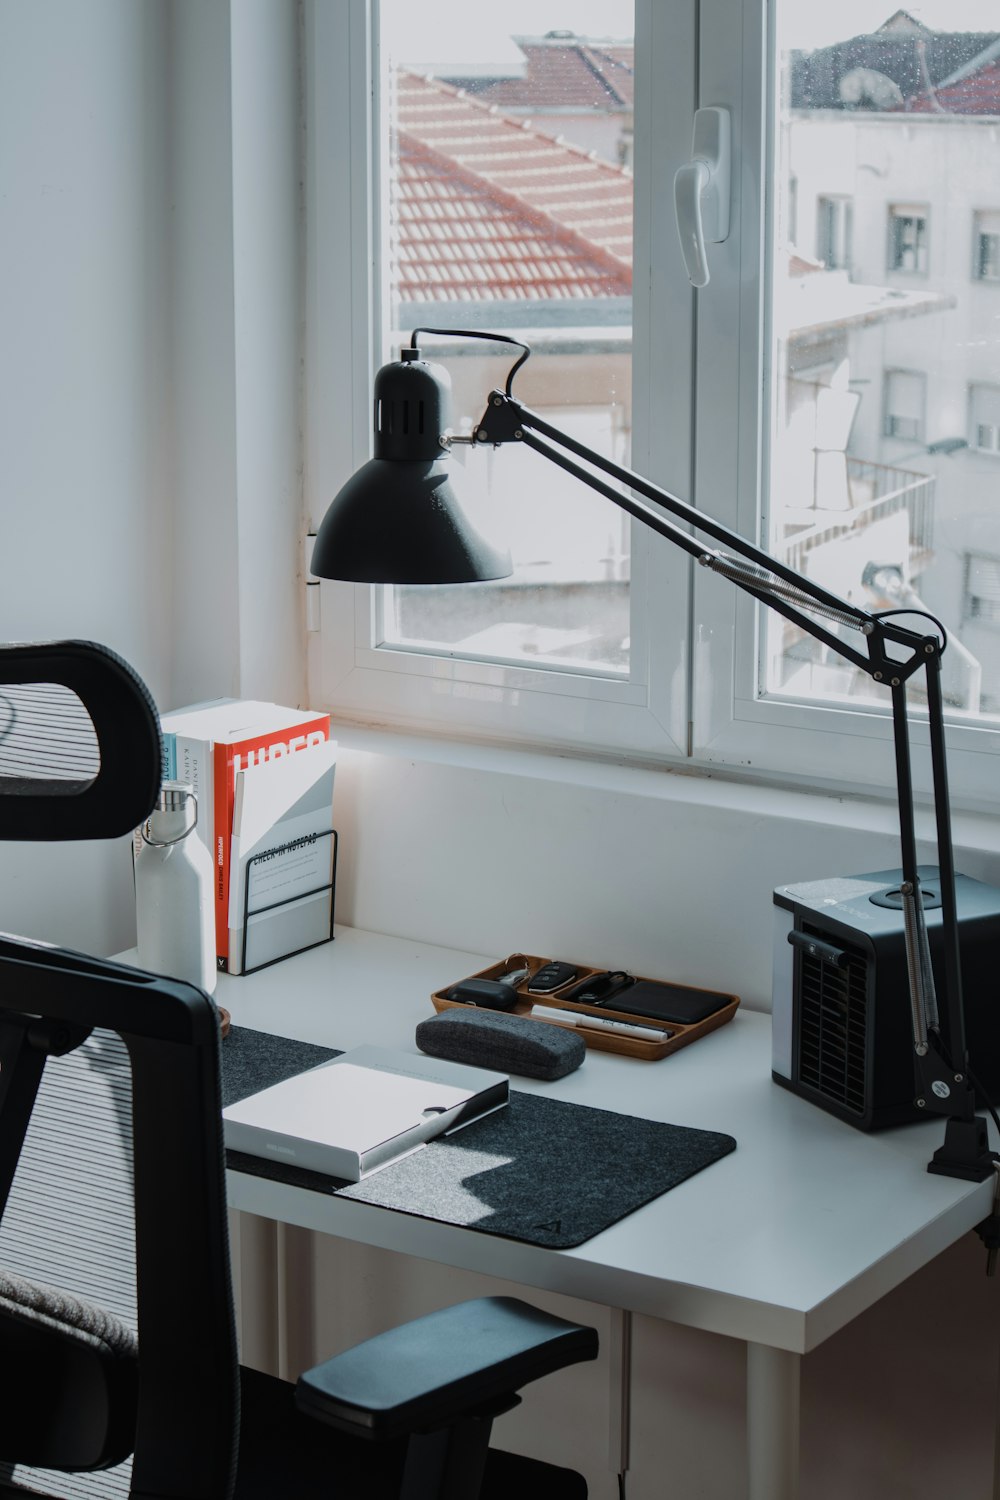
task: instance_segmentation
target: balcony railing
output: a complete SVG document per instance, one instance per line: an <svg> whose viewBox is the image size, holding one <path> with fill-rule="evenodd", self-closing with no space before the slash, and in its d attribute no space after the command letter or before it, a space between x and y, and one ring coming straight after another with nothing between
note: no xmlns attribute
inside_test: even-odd
<svg viewBox="0 0 1000 1500"><path fill-rule="evenodd" d="M934 477L857 458L845 456L849 508L827 512L822 519L788 533L779 543L785 561L794 568L803 571L809 552L847 536L856 537L877 522L905 510L909 518L909 557L898 561L907 564L910 577L919 575L930 560L933 550Z"/></svg>

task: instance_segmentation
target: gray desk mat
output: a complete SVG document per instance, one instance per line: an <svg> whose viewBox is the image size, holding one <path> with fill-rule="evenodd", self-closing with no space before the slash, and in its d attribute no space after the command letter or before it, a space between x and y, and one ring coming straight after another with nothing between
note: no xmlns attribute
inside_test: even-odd
<svg viewBox="0 0 1000 1500"><path fill-rule="evenodd" d="M641 1119L511 1089L509 1106L380 1170L356 1184L228 1150L227 1163L231 1169L477 1231L560 1250L575 1247L734 1150L737 1141L729 1135ZM338 1051L234 1026L222 1046L223 1097L225 1106L339 1055Z"/></svg>

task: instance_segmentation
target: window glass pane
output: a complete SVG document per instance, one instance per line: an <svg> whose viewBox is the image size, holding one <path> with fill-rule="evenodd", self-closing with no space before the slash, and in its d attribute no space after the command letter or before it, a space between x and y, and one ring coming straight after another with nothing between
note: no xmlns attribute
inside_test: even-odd
<svg viewBox="0 0 1000 1500"><path fill-rule="evenodd" d="M496 12L439 0L415 9L408 0L383 0L381 12L389 91L388 302L390 358L417 328L491 331L526 340L534 352L513 386L519 400L580 440L626 464L630 461L631 389L633 14L623 0L572 0L559 6L511 4ZM379 641L394 648L619 676L629 670L629 534L619 512L538 456L507 446L494 455L456 450L452 463L474 493L484 527L510 545L516 568L511 579L473 586L382 589ZM455 432L467 433L516 357L502 346L421 335L420 348L452 375Z"/></svg>
<svg viewBox="0 0 1000 1500"><path fill-rule="evenodd" d="M927 271L927 237L928 223L926 210L917 208L893 207L890 211L890 251L889 268L893 270L922 273Z"/></svg>
<svg viewBox="0 0 1000 1500"><path fill-rule="evenodd" d="M1000 386L972 385L970 392L971 422L971 444L980 451L991 454L1000 453Z"/></svg>
<svg viewBox="0 0 1000 1500"><path fill-rule="evenodd" d="M865 609L925 608L942 619L951 639L943 661L947 705L982 718L1000 716L1000 650L993 585L1000 548L1000 505L994 457L1000 449L1000 413L992 398L1000 384L1000 211L996 204L996 117L1000 112L1000 15L980 5L981 27L950 30L953 8L937 0L887 14L876 0L858 0L845 19L834 9L781 0L778 7L774 240L770 247L770 400L766 540L771 551ZM762 691L809 702L886 705L877 686L766 610Z"/></svg>
<svg viewBox="0 0 1000 1500"><path fill-rule="evenodd" d="M966 560L966 585L967 607L969 618L994 624L1000 623L1000 559L980 556L972 554Z"/></svg>
<svg viewBox="0 0 1000 1500"><path fill-rule="evenodd" d="M923 433L925 400L925 384L923 375L904 371L887 371L885 379L885 423L883 431L886 436L910 440L919 440Z"/></svg>
<svg viewBox="0 0 1000 1500"><path fill-rule="evenodd" d="M974 275L981 279L1000 280L1000 212L976 213L974 225Z"/></svg>

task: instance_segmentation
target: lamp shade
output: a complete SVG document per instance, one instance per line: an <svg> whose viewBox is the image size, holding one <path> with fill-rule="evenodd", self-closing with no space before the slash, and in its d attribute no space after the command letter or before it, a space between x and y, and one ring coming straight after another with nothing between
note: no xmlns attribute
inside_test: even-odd
<svg viewBox="0 0 1000 1500"><path fill-rule="evenodd" d="M440 440L450 426L450 381L445 369L421 360L417 349L403 349L401 360L383 367L375 378L375 455L348 480L332 502L319 529L313 549L311 570L318 577L372 583L423 584L466 583L508 577L512 570L510 555L485 538L466 514L455 490L448 452Z"/></svg>

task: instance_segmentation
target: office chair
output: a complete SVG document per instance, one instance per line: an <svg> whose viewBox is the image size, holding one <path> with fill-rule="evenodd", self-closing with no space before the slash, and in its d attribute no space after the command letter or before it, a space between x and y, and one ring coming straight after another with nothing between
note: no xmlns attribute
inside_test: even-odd
<svg viewBox="0 0 1000 1500"><path fill-rule="evenodd" d="M509 1298L484 1298L451 1307L378 1336L302 1375L296 1386L238 1365L230 1274L220 1093L220 1028L215 1003L197 988L67 949L0 935L0 1351L5 1383L0 1405L0 1496L84 1494L87 1475L132 1500L380 1500L468 1500L542 1494L550 1500L583 1500L586 1484L572 1471L488 1449L491 1420L517 1403L519 1386L566 1365L597 1356L596 1333ZM160 783L159 717L145 687L128 665L102 646L72 642L0 648L0 840L24 841L111 838L133 831L149 815ZM82 1059L106 1081L127 1061L126 1093L108 1083L103 1106L125 1129L126 1148L107 1169L84 1166L81 1196L101 1222L114 1217L112 1185L124 1186L134 1201L135 1323L31 1272L75 1240L62 1198L43 1209L31 1235L9 1231L6 1216L25 1205L41 1177L58 1166L75 1189L80 1180L62 1154L91 1147L105 1127L93 1102L73 1112ZM107 1257L89 1251L82 1237L80 1255L97 1277ZM31 1144L42 1100L50 1134ZM57 1104L64 1081L70 1101L68 1116Z"/></svg>

